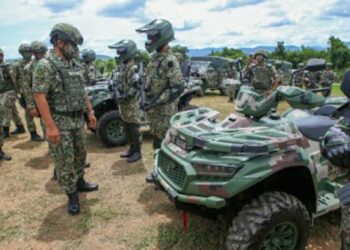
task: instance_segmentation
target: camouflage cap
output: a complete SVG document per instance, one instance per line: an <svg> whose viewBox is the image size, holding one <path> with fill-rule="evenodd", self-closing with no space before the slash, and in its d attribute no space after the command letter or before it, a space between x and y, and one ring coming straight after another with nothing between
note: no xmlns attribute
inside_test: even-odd
<svg viewBox="0 0 350 250"><path fill-rule="evenodd" d="M278 60L275 62L275 65L282 65L282 61Z"/></svg>
<svg viewBox="0 0 350 250"><path fill-rule="evenodd" d="M254 57L255 58L258 56L256 55L260 55L259 54L263 56L263 57L267 59L268 57L266 51L262 50L259 50L255 52Z"/></svg>
<svg viewBox="0 0 350 250"><path fill-rule="evenodd" d="M4 51L0 48L0 55L4 55Z"/></svg>
<svg viewBox="0 0 350 250"><path fill-rule="evenodd" d="M34 53L46 53L48 49L45 43L40 41L34 41L35 42L32 42L31 46L33 54Z"/></svg>
<svg viewBox="0 0 350 250"><path fill-rule="evenodd" d="M32 50L31 45L27 43L24 43L20 45L18 51L20 54L27 52L32 52Z"/></svg>
<svg viewBox="0 0 350 250"><path fill-rule="evenodd" d="M50 33L50 38L51 43L54 43L57 39L61 39L67 42L73 43L75 45L82 45L83 43L83 37L79 30L75 27L69 24L65 23L57 23L52 29Z"/></svg>

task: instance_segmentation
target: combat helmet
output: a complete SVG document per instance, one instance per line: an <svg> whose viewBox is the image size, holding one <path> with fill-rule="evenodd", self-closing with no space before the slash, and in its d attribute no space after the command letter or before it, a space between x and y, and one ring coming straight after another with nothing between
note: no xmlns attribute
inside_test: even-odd
<svg viewBox="0 0 350 250"><path fill-rule="evenodd" d="M259 50L257 51L256 51L254 55L254 59L256 59L257 55L261 54L259 55L261 55L266 59L268 59L267 53L263 50Z"/></svg>
<svg viewBox="0 0 350 250"><path fill-rule="evenodd" d="M142 33L146 33L147 35L147 39L148 39L145 44L146 50L150 53L168 43L174 39L174 31L172 25L169 21L162 19L155 19L155 20L138 29L136 29L137 32Z"/></svg>
<svg viewBox="0 0 350 250"><path fill-rule="evenodd" d="M121 62L125 62L131 59L136 56L138 52L136 44L134 41L126 39L124 39L112 45L108 46L111 49L116 49L117 56L116 59Z"/></svg>
<svg viewBox="0 0 350 250"><path fill-rule="evenodd" d="M81 51L81 57L83 61L83 62L88 63L89 63L95 60L96 58L96 54L93 50L89 49L83 49L85 50Z"/></svg>
<svg viewBox="0 0 350 250"><path fill-rule="evenodd" d="M41 41L35 41L33 42L32 42L31 46L33 54L34 53L42 53L42 54L46 53L48 49L45 43Z"/></svg>
<svg viewBox="0 0 350 250"><path fill-rule="evenodd" d="M25 52L31 53L32 51L31 45L27 43L24 43L20 45L18 51L20 54L27 53Z"/></svg>
<svg viewBox="0 0 350 250"><path fill-rule="evenodd" d="M69 42L73 44L74 45L82 45L83 43L83 37L79 30L75 27L69 24L65 23L57 23L52 29L50 33L50 41L53 45L57 39L61 39L65 41L65 42Z"/></svg>

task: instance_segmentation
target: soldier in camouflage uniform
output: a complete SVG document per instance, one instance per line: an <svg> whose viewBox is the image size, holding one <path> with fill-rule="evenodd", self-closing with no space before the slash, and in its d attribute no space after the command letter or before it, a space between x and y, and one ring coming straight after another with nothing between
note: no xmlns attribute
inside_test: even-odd
<svg viewBox="0 0 350 250"><path fill-rule="evenodd" d="M302 71L304 70L300 71L294 74L293 80L293 84L294 86L302 88L303 87L304 79L304 71ZM297 68L297 70L301 70L304 66L304 64L302 63L298 63Z"/></svg>
<svg viewBox="0 0 350 250"><path fill-rule="evenodd" d="M276 72L272 65L266 63L268 58L266 52L259 50L254 54L254 58L257 63L250 66L246 76L250 81L256 92L263 95L267 95L277 87L280 80L279 76Z"/></svg>
<svg viewBox="0 0 350 250"><path fill-rule="evenodd" d="M324 139L321 143L321 147L322 153L331 163L337 166L345 168L349 168L350 164L350 120L343 118L341 118L336 125L329 130ZM349 192L345 191L342 195L339 191L338 196L342 204L342 214L341 229L342 249L350 250L350 205L349 198L350 200ZM350 190L349 187L350 184L347 184L344 188Z"/></svg>
<svg viewBox="0 0 350 250"><path fill-rule="evenodd" d="M28 131L29 131L31 136L31 140L36 141L42 141L42 138L37 134L36 130L36 126L34 122L33 117L29 114L29 110L27 109L24 95L23 91L24 77L24 67L30 63L32 55L31 44L21 44L18 50L22 57L22 59L14 64L12 72L14 83L20 95L20 105L24 108L25 112L25 117ZM10 134L24 133L25 131L23 125L19 124L17 125L17 129Z"/></svg>
<svg viewBox="0 0 350 250"><path fill-rule="evenodd" d="M86 49L81 52L81 54L83 63L82 65L84 73L84 76L87 86L91 86L96 84L96 81L99 76L99 72L97 70L95 65L94 64L96 58L96 54L93 50L87 49Z"/></svg>
<svg viewBox="0 0 350 250"><path fill-rule="evenodd" d="M230 64L226 73L226 77L229 78L237 80L238 78L238 74L235 63L231 65ZM236 86L232 84L228 88L228 92L229 98L228 102L233 102L234 98L235 100L236 90Z"/></svg>
<svg viewBox="0 0 350 250"><path fill-rule="evenodd" d="M322 87L329 87L331 88L333 83L337 80L337 77L335 73L332 69L332 63L327 63L326 68L327 69L323 71L321 75L321 79L320 83Z"/></svg>
<svg viewBox="0 0 350 250"><path fill-rule="evenodd" d="M139 81L138 68L133 58L138 54L136 43L131 40L122 40L108 47L112 49L116 49L117 54L117 58L120 63L118 69L117 80L118 84L117 87L121 96L117 96L120 109L121 117L124 123L124 129L129 145L128 151L120 155L121 158L127 158L127 161L131 163L141 159L141 147L139 127L140 121L140 117L139 88Z"/></svg>
<svg viewBox="0 0 350 250"><path fill-rule="evenodd" d="M31 118L35 128L34 120L35 117L40 117L33 98L32 94L33 72L38 61L44 57L47 51L47 47L45 43L38 41L36 41L31 44L32 52L34 55L34 59L28 64L24 67L23 72L23 78L22 93L25 99L26 109L26 114L28 113ZM31 136L31 140L36 141L43 141L43 139L37 134L36 129L34 131L30 131Z"/></svg>
<svg viewBox="0 0 350 250"><path fill-rule="evenodd" d="M162 140L163 140L170 125L169 122L170 118L177 112L177 105L178 99L184 89L184 85L180 68L176 58L172 52L168 43L174 39L174 32L171 23L166 20L161 19L157 19L137 30L140 33L146 33L148 40L145 45L146 49L149 53L156 51L152 56L145 73L146 75L146 103L142 104L145 111L146 109L150 124L150 130L153 137L153 145L154 149L159 148Z"/></svg>
<svg viewBox="0 0 350 250"><path fill-rule="evenodd" d="M9 73L6 68L7 67L5 63L4 62L4 53L2 49L0 47L0 94L6 86L7 85L6 80L11 77ZM0 102L0 160L11 160L11 157L5 153L2 149L4 143L3 140L3 128L1 124L2 124L3 118L3 106ZM5 70L5 74L4 72Z"/></svg>
<svg viewBox="0 0 350 250"><path fill-rule="evenodd" d="M319 88L319 86L321 79L321 72L319 71L314 72L310 72L306 71L304 75L304 81L305 89L314 89Z"/></svg>
<svg viewBox="0 0 350 250"><path fill-rule="evenodd" d="M9 126L12 119L17 126L17 129L10 134L16 134L25 132L22 121L19 115L17 108L15 104L17 97L17 91L18 89L13 80L11 66L2 62L2 68L1 68L3 80L5 80L1 83L0 92L0 101L2 108L3 120L2 118L3 134L4 138L10 137Z"/></svg>
<svg viewBox="0 0 350 250"><path fill-rule="evenodd" d="M278 83L280 85L286 85L286 83L283 83L284 75L284 73L282 69L282 62L279 60L278 59L275 63L275 65L274 65L276 73L278 74L280 79Z"/></svg>
<svg viewBox="0 0 350 250"><path fill-rule="evenodd" d="M89 125L93 130L96 126L96 120L89 100L84 88L84 80L80 68L74 59L79 47L83 42L83 38L78 29L71 25L64 23L58 23L52 29L50 35L50 41L53 45L53 52L38 62L33 75L33 96L42 119L45 124L47 138L50 144L51 150L51 156L53 157L58 177L58 182L64 189L68 197L68 212L73 215L79 213L80 209L78 191L81 192L93 191L98 189L98 185L90 184L85 181L84 176L84 168L86 157L86 140L84 128L84 111L88 114Z"/></svg>

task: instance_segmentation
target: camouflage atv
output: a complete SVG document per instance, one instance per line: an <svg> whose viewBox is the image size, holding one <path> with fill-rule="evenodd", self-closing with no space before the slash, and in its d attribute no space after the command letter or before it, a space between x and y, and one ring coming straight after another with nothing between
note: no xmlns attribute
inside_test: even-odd
<svg viewBox="0 0 350 250"><path fill-rule="evenodd" d="M87 92L97 119L97 127L95 132L105 146L117 146L124 145L126 142L123 126L115 96L113 84L113 76L112 74L111 79L99 82L94 86L86 87ZM187 82L185 90L181 95L179 100L178 107L179 111L195 108L189 104L192 98L200 88L200 83L193 82ZM142 125L148 125L147 119L142 111L140 109L140 116L142 119Z"/></svg>
<svg viewBox="0 0 350 250"><path fill-rule="evenodd" d="M221 95L228 95L229 88L233 85L240 85L240 80L235 78L232 74L234 67L236 71L240 71L237 64L238 61L222 57L212 56L205 56L200 57L192 57L190 64L190 81L198 81L202 82L201 86L203 91L198 92L198 96L203 96L207 89L214 90L219 90Z"/></svg>
<svg viewBox="0 0 350 250"><path fill-rule="evenodd" d="M242 86L235 108L244 116L232 114L222 121L217 119L218 112L209 108L202 108L179 113L173 116L170 122L171 126L161 147L155 154L154 170L151 175L155 186L166 193L178 209L198 214L206 217L219 219L220 226L225 229L224 245L226 249L305 249L312 219L339 208L339 202L334 192L341 187L341 183L345 170L331 164L321 155L319 142L328 129L337 122L328 114L317 115L317 108L325 104L325 99L320 98L317 93L309 92L295 87L281 86L267 98L259 96L248 86ZM270 111L281 100L287 101L293 110L281 116ZM322 67L322 62L310 60L306 69L312 71ZM343 87L350 89L350 82L345 82Z"/></svg>

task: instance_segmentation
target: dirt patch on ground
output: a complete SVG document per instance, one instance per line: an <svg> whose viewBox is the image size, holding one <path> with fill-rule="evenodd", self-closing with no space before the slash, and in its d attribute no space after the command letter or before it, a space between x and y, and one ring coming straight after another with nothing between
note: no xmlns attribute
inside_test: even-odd
<svg viewBox="0 0 350 250"><path fill-rule="evenodd" d="M142 146L143 161L133 164L128 164L118 156L127 147L111 148L105 148L97 139L94 134L87 132L88 138L88 159L91 163L91 167L86 171L86 180L99 184L100 188L98 192L80 195L81 205L81 214L73 217L66 214L66 197L55 181L51 180L53 165L49 156L46 143L38 143L30 142L28 134L17 136L6 140L5 150L13 156L12 162L0 162L0 249L217 249L218 232L216 223L193 215L189 216L189 231L185 233L182 226L180 211L176 211L173 205L163 193L155 191L153 187L146 185L144 178L153 168L153 150L149 136L145 136ZM308 249L339 249L338 227L339 219L328 216L316 220L310 238ZM202 98L195 99L192 103L198 106L207 106L212 107L222 112L221 118L233 111L233 104L227 102L227 98L214 93Z"/></svg>

